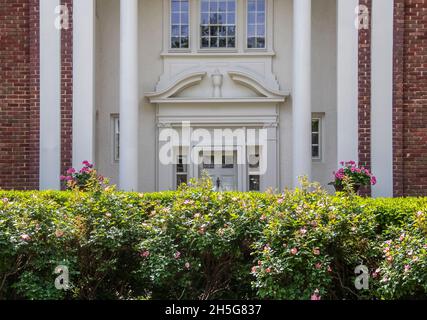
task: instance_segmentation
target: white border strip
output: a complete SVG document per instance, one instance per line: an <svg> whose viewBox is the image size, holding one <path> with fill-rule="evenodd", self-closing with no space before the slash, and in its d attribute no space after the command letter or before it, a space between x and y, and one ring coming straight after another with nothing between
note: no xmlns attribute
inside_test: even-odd
<svg viewBox="0 0 427 320"><path fill-rule="evenodd" d="M372 190L374 197L393 197L393 133L392 129L393 113L393 20L394 8L393 1L387 0L373 0L372 17L372 89L371 104L372 108L371 123L371 137L372 171L377 177L378 183Z"/></svg>
<svg viewBox="0 0 427 320"><path fill-rule="evenodd" d="M61 31L55 27L55 9L60 4L60 0L44 0L40 2L40 167L39 186L41 190L47 190L51 189L56 190L60 189L61 137L61 102L60 98L61 82Z"/></svg>
<svg viewBox="0 0 427 320"><path fill-rule="evenodd" d="M74 0L73 5L73 153L73 167L78 168L82 166L82 161L86 160L92 162L95 160L95 88L94 84L95 74L94 54L95 48L95 0Z"/></svg>
<svg viewBox="0 0 427 320"><path fill-rule="evenodd" d="M359 4L359 0L337 0L337 100L337 158L338 162L343 161L358 160L358 85L358 63L359 35L355 23L356 15L355 10Z"/></svg>

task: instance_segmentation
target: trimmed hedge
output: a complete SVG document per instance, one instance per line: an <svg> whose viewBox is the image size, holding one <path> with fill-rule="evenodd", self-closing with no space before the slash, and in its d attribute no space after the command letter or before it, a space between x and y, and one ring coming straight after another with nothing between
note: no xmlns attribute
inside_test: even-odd
<svg viewBox="0 0 427 320"><path fill-rule="evenodd" d="M215 193L206 181L192 187L184 187L176 192L146 194L122 193L111 190L93 193L65 192L12 192L0 191L0 299L308 299L312 298L333 299L427 299L427 198L389 199L367 199L342 195L338 197L330 196L316 186L306 186L300 190L279 195L252 193ZM369 267L370 273L370 289L362 291L354 289L355 267L362 263ZM64 291L56 290L54 269L59 265L66 265L70 271L71 290Z"/></svg>

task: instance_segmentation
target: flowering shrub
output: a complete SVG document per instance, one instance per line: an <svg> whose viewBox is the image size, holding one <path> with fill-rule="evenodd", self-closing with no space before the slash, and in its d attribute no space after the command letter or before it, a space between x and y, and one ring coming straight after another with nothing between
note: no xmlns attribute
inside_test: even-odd
<svg viewBox="0 0 427 320"><path fill-rule="evenodd" d="M360 187L372 185L376 185L377 181L376 177L367 169L363 167L358 166L355 161L350 161L348 162L342 162L340 163L342 167L336 172L334 172L334 182L330 183L333 184L338 191L344 190L346 182L354 186L356 190Z"/></svg>
<svg viewBox="0 0 427 320"><path fill-rule="evenodd" d="M65 175L61 176L60 179L65 182L67 189L76 189L86 191L90 190L94 191L107 186L109 182L108 179L98 174L93 165L87 161L82 161L83 167L78 171L73 168L68 169Z"/></svg>
<svg viewBox="0 0 427 320"><path fill-rule="evenodd" d="M145 194L117 192L110 188L104 189L97 193L80 191L70 192L12 192L0 191L0 299L301 299L305 300L426 298L426 229L427 198L389 199L365 199L353 196L337 197L328 195L317 186L305 184L302 189L277 195L254 193L214 193L209 181L203 181L175 192ZM354 269L362 262L371 271L370 291L357 291L354 286ZM67 291L56 290L54 280L58 276L52 272L60 264L69 268L71 289Z"/></svg>
<svg viewBox="0 0 427 320"><path fill-rule="evenodd" d="M373 275L378 282L379 280L378 289L382 296L389 299L398 298L402 298L406 299L416 297L426 297L427 289L427 237L427 221L425 212L419 211L416 215L414 222L410 227L413 230L410 232L396 228L393 230L395 235L393 239L385 241L381 247L383 251L383 260L380 265Z"/></svg>

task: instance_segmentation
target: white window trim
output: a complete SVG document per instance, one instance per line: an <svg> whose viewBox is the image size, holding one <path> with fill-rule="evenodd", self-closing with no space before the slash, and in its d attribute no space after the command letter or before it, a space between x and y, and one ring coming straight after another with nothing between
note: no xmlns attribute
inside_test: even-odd
<svg viewBox="0 0 427 320"><path fill-rule="evenodd" d="M312 116L312 120L318 120L319 122L319 133L318 131L319 137L319 157L313 157L313 154L311 154L313 163L314 162L323 162L324 156L324 121L325 115L321 113L314 113ZM311 137L313 133L311 129ZM311 144L313 147L313 142Z"/></svg>
<svg viewBox="0 0 427 320"><path fill-rule="evenodd" d="M163 0L163 51L161 54L162 57L171 56L186 56L190 55L195 57L214 56L220 55L223 56L275 56L274 47L274 0L266 0L266 48L247 48L247 0L236 0L236 48L210 48L201 49L201 36L200 32L201 12L201 0L189 0L189 48L172 49L170 44L171 32L171 15L170 0Z"/></svg>
<svg viewBox="0 0 427 320"><path fill-rule="evenodd" d="M197 45L196 45L198 53L237 53L239 50L239 32L240 28L239 23L239 8L240 0L236 0L235 23L235 48L202 48L201 43L201 10L202 0L195 0L198 2L197 7L198 8L197 13Z"/></svg>
<svg viewBox="0 0 427 320"><path fill-rule="evenodd" d="M244 28L245 32L244 37L244 52L248 52L252 53L257 52L263 53L268 52L273 52L274 23L274 0L265 0L265 48L248 48L248 1L244 0Z"/></svg>
<svg viewBox="0 0 427 320"><path fill-rule="evenodd" d="M168 16L168 19L164 19L167 21L166 31L167 35L166 43L167 42L165 48L168 48L168 52L175 53L187 53L191 52L193 38L192 33L193 24L192 23L192 0L188 0L189 10L188 24L189 32L188 30L189 36L189 44L188 48L172 48L171 44L172 34L172 12L171 1L173 0L164 0L164 4L167 8L166 12Z"/></svg>
<svg viewBox="0 0 427 320"><path fill-rule="evenodd" d="M112 163L115 164L119 163L120 159L119 160L119 155L117 155L116 150L117 146L119 149L120 145L119 147L120 140L118 140L118 146L116 143L116 129L119 128L119 130L118 134L120 134L120 127L116 127L119 126L120 119L119 114L111 114L111 146L110 151L111 149L111 155Z"/></svg>
<svg viewBox="0 0 427 320"><path fill-rule="evenodd" d="M248 48L248 40L249 34L248 30L249 24L248 18L249 12L249 0L245 0L245 8L244 12L245 12L244 18L245 28L245 42L244 47L245 45L245 50L250 51L261 51L263 52L268 50L268 45L267 41L268 37L268 25L267 27L268 20L269 6L269 2L268 0L264 0L265 4L265 10L264 15L265 13L265 19L264 23L265 31L264 29L265 35L264 34L265 39L264 48Z"/></svg>

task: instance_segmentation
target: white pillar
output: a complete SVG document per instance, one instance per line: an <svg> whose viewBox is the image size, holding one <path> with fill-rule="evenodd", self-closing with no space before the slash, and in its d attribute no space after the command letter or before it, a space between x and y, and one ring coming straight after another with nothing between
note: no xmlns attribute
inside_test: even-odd
<svg viewBox="0 0 427 320"><path fill-rule="evenodd" d="M372 188L373 197L393 197L393 133L392 129L393 113L393 13L394 15L393 1L387 0L373 0L372 15L372 66L371 129L371 152L372 170L378 181L377 185Z"/></svg>
<svg viewBox="0 0 427 320"><path fill-rule="evenodd" d="M44 0L40 2L40 168L39 185L41 190L53 189L60 190L60 167L61 157L60 153L61 139L61 105L60 100L61 78L61 30L55 27L55 20L57 16L55 12L56 7L61 4L59 0Z"/></svg>
<svg viewBox="0 0 427 320"><path fill-rule="evenodd" d="M359 4L359 0L338 0L337 3L337 97L337 158L338 162L352 160L357 161L359 157L358 154L358 64L358 48L359 40L358 35L359 31L355 24L357 17L356 10Z"/></svg>
<svg viewBox="0 0 427 320"><path fill-rule="evenodd" d="M302 176L306 176L311 179L312 160L311 141L311 58L311 0L294 0L293 51L294 66L293 75L293 167L294 187L298 186L298 177Z"/></svg>
<svg viewBox="0 0 427 320"><path fill-rule="evenodd" d="M74 168L79 169L82 165L82 161L95 162L95 84L94 86L95 72L94 56L95 48L95 0L74 0L73 5L73 152L73 157L72 162Z"/></svg>
<svg viewBox="0 0 427 320"><path fill-rule="evenodd" d="M138 0L121 0L120 3L120 163L119 167L120 185L120 189L127 191L138 191L138 135L139 113L139 97L138 88L139 84L138 75Z"/></svg>

